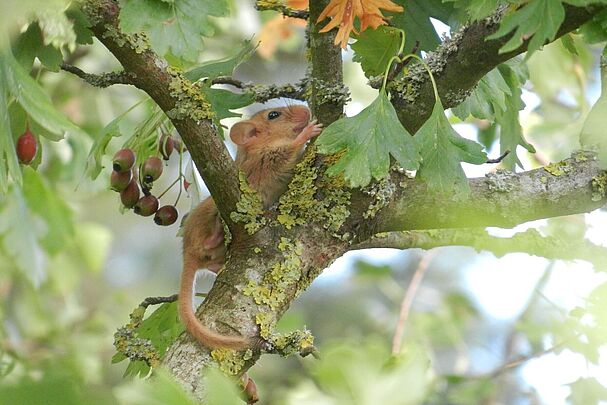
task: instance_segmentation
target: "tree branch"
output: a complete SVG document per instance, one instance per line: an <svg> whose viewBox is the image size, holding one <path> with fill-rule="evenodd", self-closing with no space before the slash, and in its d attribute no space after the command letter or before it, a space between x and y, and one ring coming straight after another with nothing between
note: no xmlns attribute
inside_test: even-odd
<svg viewBox="0 0 607 405"><path fill-rule="evenodd" d="M333 45L337 30L334 29L327 33L319 33L320 27L315 23L325 7L329 4L329 0L310 1L309 7L310 11L308 39L308 46L311 56L311 94L310 103L313 115L317 118L319 122L327 126L341 117L343 113L343 108L348 98L347 91L344 96L343 69L343 64L340 46Z"/></svg>
<svg viewBox="0 0 607 405"><path fill-rule="evenodd" d="M104 88L117 84L133 85L133 81L135 77L132 73L123 71L98 74L93 74L87 73L75 66L65 63L61 63L61 69L77 76L89 84L95 87Z"/></svg>
<svg viewBox="0 0 607 405"><path fill-rule="evenodd" d="M150 49L144 36L137 34L130 35L122 32L119 26L119 3L112 0L88 0L81 6L92 25L91 29L95 35L118 60L128 75L132 76L132 84L145 92L155 101L171 120L184 142L213 197L222 216L229 226L235 227L228 213L234 211L240 195L236 166L212 124L212 111L197 85L193 84L180 73L169 67L167 62Z"/></svg>
<svg viewBox="0 0 607 405"><path fill-rule="evenodd" d="M362 228L367 227L366 232L372 232L366 237L382 232L428 229L495 226L508 228L532 220L587 212L605 205L605 181L607 177L600 168L595 154L587 152L576 152L572 157L545 167L521 173L501 172L490 174L483 178L469 179L470 193L461 195L429 193L425 184L419 180L406 178L403 174L394 173L386 184L381 185L383 192L383 205L378 209L368 209L366 216L376 219L373 223L364 222L364 218L351 218L359 224L361 241L366 240L365 233ZM360 200L352 203L361 206Z"/></svg>
<svg viewBox="0 0 607 405"><path fill-rule="evenodd" d="M530 229L507 238L492 236L483 228L460 228L456 229L440 229L434 230L394 232L379 234L368 240L353 246L353 250L372 248L395 248L399 249L420 248L427 250L444 246L464 246L471 247L478 251L490 251L497 257L501 257L506 254L520 252L560 260L586 260L593 264L597 269L605 268L607 264L607 248L592 243L584 239L569 239L564 237L548 236L542 236L536 229Z"/></svg>
<svg viewBox="0 0 607 405"><path fill-rule="evenodd" d="M271 99L283 97L300 100L305 100L305 93L307 89L308 80L304 79L294 85L293 84L277 85L258 85L251 83L241 81L228 76L221 76L212 80L212 85L219 84L230 85L252 95L256 102L263 103Z"/></svg>
<svg viewBox="0 0 607 405"><path fill-rule="evenodd" d="M462 28L439 46L435 52L430 52L425 60L433 73L444 108L451 108L463 102L469 93L483 76L500 64L526 51L529 43L529 38L515 51L500 54L499 49L510 39L511 35L487 41L487 37L496 32L501 19L498 15L497 19L491 17ZM395 80L390 86L392 101L401 122L411 133L415 133L430 115L435 101L431 82L424 68L416 61L402 79ZM595 14L605 9L604 5L595 5L587 7L575 7L564 4L566 16L557 33L556 39L572 31L591 19Z"/></svg>
<svg viewBox="0 0 607 405"><path fill-rule="evenodd" d="M266 11L268 10L277 11L283 14L284 16L289 17L302 19L306 20L309 16L308 11L302 10L292 9L284 5L280 4L262 4L258 1L256 1L255 8L259 11ZM266 1L262 3L267 3Z"/></svg>

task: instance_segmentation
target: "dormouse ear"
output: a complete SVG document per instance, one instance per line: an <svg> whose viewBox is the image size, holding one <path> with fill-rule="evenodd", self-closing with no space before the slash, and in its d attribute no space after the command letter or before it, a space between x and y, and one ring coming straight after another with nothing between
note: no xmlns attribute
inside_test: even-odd
<svg viewBox="0 0 607 405"><path fill-rule="evenodd" d="M254 124L248 121L241 121L232 126L230 133L230 137L233 142L238 145L245 145L257 136L257 130Z"/></svg>

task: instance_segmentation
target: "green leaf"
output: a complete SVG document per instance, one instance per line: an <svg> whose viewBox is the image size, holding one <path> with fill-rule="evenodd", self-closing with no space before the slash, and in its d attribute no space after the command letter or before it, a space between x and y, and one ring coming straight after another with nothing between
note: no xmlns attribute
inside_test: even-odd
<svg viewBox="0 0 607 405"><path fill-rule="evenodd" d="M59 197L57 193L50 189L41 176L30 167L24 167L23 172L23 192L28 205L31 211L43 218L46 223L47 234L40 240L42 244L51 255L60 252L74 235L73 214L68 205Z"/></svg>
<svg viewBox="0 0 607 405"><path fill-rule="evenodd" d="M38 19L38 23L43 34L44 44L52 46L59 49L65 47L72 51L76 48L76 35L74 31L72 22L68 19L63 9L53 9L51 10L45 10L37 12Z"/></svg>
<svg viewBox="0 0 607 405"><path fill-rule="evenodd" d="M93 44L93 34L90 29L91 25L87 18L77 6L72 6L65 12L68 19L72 22L74 27L74 31L76 35L76 43L86 45L89 44Z"/></svg>
<svg viewBox="0 0 607 405"><path fill-rule="evenodd" d="M356 116L343 118L333 123L323 130L316 143L321 153L328 154L335 153L345 150L344 155L332 166L327 170L331 176L343 172L346 180L351 187L365 186L370 183L371 178L380 179L388 175L390 164L390 156L394 157L403 168L411 170L417 169L419 162L419 156L413 139L406 129L400 124L393 106L384 92L380 92L376 99Z"/></svg>
<svg viewBox="0 0 607 405"><path fill-rule="evenodd" d="M195 61L203 48L201 36L212 36L215 30L209 19L210 16L218 17L227 16L229 9L227 0L176 0L172 2L165 2L150 0L123 0L120 16L120 26L126 33L134 33L142 31L147 32L152 46L156 52L163 56L169 53L186 61Z"/></svg>
<svg viewBox="0 0 607 405"><path fill-rule="evenodd" d="M213 120L218 129L219 134L223 137L223 128L220 122L221 119L235 117L241 117L242 114L233 112L230 110L235 109L242 108L251 104L255 101L252 94L244 93L237 94L223 89L216 89L208 87L203 87L202 91L204 92L206 98L210 102L215 113Z"/></svg>
<svg viewBox="0 0 607 405"><path fill-rule="evenodd" d="M593 16L591 20L584 24L579 28L579 32L587 43L591 44L603 42L607 39L607 10L603 10Z"/></svg>
<svg viewBox="0 0 607 405"><path fill-rule="evenodd" d="M423 50L425 51L434 50L441 42L439 37L435 30L430 18L435 18L445 23L449 20L453 11L452 5L444 3L440 0L397 0L394 2L404 7L404 12L400 13L387 13L392 16L390 24L395 27L404 30L406 34L405 52L410 53L417 43L418 45L418 53Z"/></svg>
<svg viewBox="0 0 607 405"><path fill-rule="evenodd" d="M414 137L422 160L417 176L426 182L430 191L446 193L455 191L468 192L469 188L466 176L459 162L466 162L476 164L486 163L487 157L480 144L462 137L453 129L444 113L444 109L440 100L438 99L429 118L418 131Z"/></svg>
<svg viewBox="0 0 607 405"><path fill-rule="evenodd" d="M105 155L107 147L112 138L121 136L119 124L125 118L127 114L140 105L145 101L150 102L149 99L138 102L112 121L101 130L94 139L94 143L91 147L88 157L85 172L93 181L97 178L103 167L103 156Z"/></svg>
<svg viewBox="0 0 607 405"><path fill-rule="evenodd" d="M531 37L528 47L527 58L536 50L540 49L545 43L553 40L565 16L564 8L560 0L533 0L503 18L499 28L495 33L488 37L488 39L497 39L506 35L515 30L514 34L511 39L506 42L498 52L505 53L513 51L520 47L525 39Z"/></svg>
<svg viewBox="0 0 607 405"><path fill-rule="evenodd" d="M487 17L493 13L501 5L506 2L503 0L445 0L445 2L453 3L453 7L465 15L465 17L460 19L464 21L477 21Z"/></svg>
<svg viewBox="0 0 607 405"><path fill-rule="evenodd" d="M41 134L54 141L62 139L65 133L71 133L78 136L87 136L84 132L55 109L52 102L39 84L33 79L29 75L15 59L9 54L0 55L0 65L3 65L4 77L8 84L9 90L11 94L27 112L30 118L35 121L48 131Z"/></svg>
<svg viewBox="0 0 607 405"><path fill-rule="evenodd" d="M177 301L170 303L164 303L158 307L155 311L142 321L141 325L137 329L139 337L149 339L156 349L162 358L167 349L184 330L183 324L179 319L177 311Z"/></svg>
<svg viewBox="0 0 607 405"><path fill-rule="evenodd" d="M253 46L252 41L245 41L241 49L233 56L219 60L210 61L188 71L185 75L190 81L196 81L205 78L213 79L220 76L227 76L232 75L237 66L246 61L255 53L257 46Z"/></svg>
<svg viewBox="0 0 607 405"><path fill-rule="evenodd" d="M571 393L568 398L573 405L597 405L603 401L607 400L607 388L601 384L594 378L581 378L570 384L571 389Z"/></svg>
<svg viewBox="0 0 607 405"><path fill-rule="evenodd" d="M24 69L30 70L36 57L50 70L55 72L59 71L60 65L63 60L63 56L60 50L53 46L44 44L42 32L37 22L30 24L27 30L18 37L13 48L13 53L15 57Z"/></svg>
<svg viewBox="0 0 607 405"><path fill-rule="evenodd" d="M367 77L381 75L384 73L391 58L397 54L400 46L401 39L399 30L394 28L383 26L376 29L367 29L358 37L356 42L352 46L354 53L353 61L361 63L362 68Z"/></svg>
<svg viewBox="0 0 607 405"><path fill-rule="evenodd" d="M22 177L15 146L13 139L13 134L7 101L8 85L2 63L0 63L0 190L4 195L8 188L8 182L9 176L15 183L20 184Z"/></svg>
<svg viewBox="0 0 607 405"><path fill-rule="evenodd" d="M501 74L499 69L495 68L485 75L479 82L468 98L458 106L452 109L453 113L463 121L470 115L480 119L484 119L492 121L495 120L496 111L504 111L506 108L506 97L513 95L510 88Z"/></svg>
<svg viewBox="0 0 607 405"><path fill-rule="evenodd" d="M597 150L599 158L603 166L607 166L607 138L605 135L605 128L607 113L607 67L603 64L601 66L601 95L592 108L585 121L580 136L580 142L583 147ZM606 47L602 57L603 63L607 58L607 49Z"/></svg>
<svg viewBox="0 0 607 405"><path fill-rule="evenodd" d="M44 254L39 243L39 237L45 233L44 227L28 210L22 191L14 185L5 196L0 196L0 242L5 254L13 260L17 270L24 274L34 286L38 286L44 278Z"/></svg>
<svg viewBox="0 0 607 405"><path fill-rule="evenodd" d="M517 69L514 64L510 63L498 65L498 69L511 91L511 95L505 98L506 105L504 110L497 110L496 115L496 120L500 125L500 153L505 153L508 149L510 153L502 162L502 166L513 171L515 164L522 168L522 164L519 159L517 153L517 146L521 146L531 153L535 153L535 148L525 140L519 118L519 110L524 109L524 104L521 98L522 93L522 89L527 77L526 72Z"/></svg>

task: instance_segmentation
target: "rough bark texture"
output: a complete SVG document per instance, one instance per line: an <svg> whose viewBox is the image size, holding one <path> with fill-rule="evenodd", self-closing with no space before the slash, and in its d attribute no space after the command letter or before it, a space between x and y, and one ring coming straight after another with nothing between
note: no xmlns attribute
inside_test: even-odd
<svg viewBox="0 0 607 405"><path fill-rule="evenodd" d="M301 351L310 343L305 338L288 342L271 329L293 301L323 269L349 249L396 244L395 238L373 237L379 232L478 226L511 226L529 220L589 211L605 204L606 181L592 155L581 153L554 167L517 174L500 174L495 177L470 180L470 194L456 196L429 194L422 183L395 172L385 181L376 183L361 191L348 190L341 182L324 176L324 169L310 149L303 160L289 189L276 208L257 218L258 230L251 236L232 223L233 239L229 248L230 257L198 314L203 323L224 333L263 338L274 345L274 350L283 354ZM92 23L94 33L122 64L126 73L134 74L133 84L150 95L169 116L190 151L224 218L228 219L238 200L247 193L240 190L235 167L209 120L190 115L185 110L191 107L204 113L204 101L196 92L196 87L168 67L166 62L153 53L141 37L120 33L117 21L119 5L111 0L88 0L83 7ZM526 44L512 53L499 55L498 49L507 39L485 41L486 36L494 32L499 21L494 19L467 27L431 58L445 107L455 106L473 88L481 77L500 63L525 51ZM236 354L219 351L209 352L184 334L171 346L162 363L190 390L200 397L205 393L201 375L209 365L216 364L229 373L239 375L252 366L260 355L258 351ZM322 36L311 23L310 44L312 71L317 86L312 93L311 105L316 116L327 125L342 114L344 97L328 103L323 86L343 88L341 73L341 50L333 46L333 34ZM404 125L412 132L420 126L429 114L434 102L427 76L414 78L408 76L401 80L416 80L417 93L395 95L393 102ZM567 6L567 14L559 35L569 32L591 18L598 8L578 8ZM310 17L313 24L328 0L311 1ZM451 244L462 239L444 237L436 243ZM408 238L404 247L415 247L416 238ZM427 239L417 239L420 246L431 246Z"/></svg>
<svg viewBox="0 0 607 405"><path fill-rule="evenodd" d="M510 39L511 35L493 40L485 40L498 29L500 20L496 17L483 20L466 26L456 33L426 59L435 79L444 108L451 108L462 102L482 77L498 65L526 51L529 41L525 41L521 47L514 51L500 54L499 49ZM393 92L392 100L401 122L411 133L415 133L431 114L435 99L431 82L425 70L417 63L410 68L409 72L400 82L400 87L405 89L414 88L414 92ZM566 17L556 36L558 38L574 30L589 20L606 6L595 6L582 8L565 5ZM393 82L392 89L397 84Z"/></svg>

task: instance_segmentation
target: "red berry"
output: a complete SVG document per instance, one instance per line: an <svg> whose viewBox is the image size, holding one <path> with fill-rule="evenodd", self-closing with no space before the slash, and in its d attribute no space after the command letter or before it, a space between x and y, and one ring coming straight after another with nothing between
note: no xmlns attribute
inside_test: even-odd
<svg viewBox="0 0 607 405"><path fill-rule="evenodd" d="M131 181L132 177L132 173L130 170L125 172L120 172L112 171L111 175L110 184L112 190L119 192L125 190Z"/></svg>
<svg viewBox="0 0 607 405"><path fill-rule="evenodd" d="M117 172L125 172L131 170L135 162L135 153L130 149L127 148L119 150L114 156L113 161L113 170Z"/></svg>
<svg viewBox="0 0 607 405"><path fill-rule="evenodd" d="M35 137L32 132L28 129L18 138L16 148L17 155L20 162L27 165L31 163L35 157L37 152L37 141Z"/></svg>
<svg viewBox="0 0 607 405"><path fill-rule="evenodd" d="M163 169L163 164L160 158L153 156L145 160L143 164L142 171L143 179L145 183L150 183L154 181L159 178L162 173Z"/></svg>
<svg viewBox="0 0 607 405"><path fill-rule="evenodd" d="M151 195L146 195L139 200L134 207L134 212L139 215L144 216L149 216L155 213L158 209L159 204L158 200L155 196Z"/></svg>
<svg viewBox="0 0 607 405"><path fill-rule="evenodd" d="M174 206L170 205L166 205L160 208L159 208L154 217L154 221L157 225L166 226L170 225L176 222L178 215L178 211Z"/></svg>
<svg viewBox="0 0 607 405"><path fill-rule="evenodd" d="M120 194L121 201L123 205L127 208L132 208L138 201L140 196L140 192L139 188L135 179L131 179L130 183L128 185Z"/></svg>
<svg viewBox="0 0 607 405"><path fill-rule="evenodd" d="M164 160L169 160L169 158L174 149L174 141L172 137L168 134L166 133L161 136L159 143L159 150Z"/></svg>

